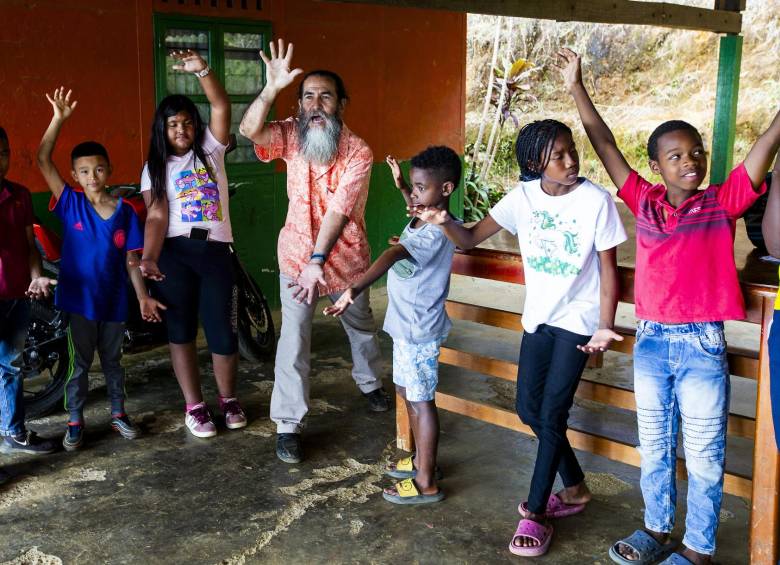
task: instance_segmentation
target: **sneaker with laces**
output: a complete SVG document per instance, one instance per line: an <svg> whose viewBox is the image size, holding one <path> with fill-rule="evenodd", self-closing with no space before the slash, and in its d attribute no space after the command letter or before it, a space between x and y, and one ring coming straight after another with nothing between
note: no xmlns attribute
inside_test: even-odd
<svg viewBox="0 0 780 565"><path fill-rule="evenodd" d="M229 398L221 401L221 407L225 420L226 427L229 429L238 429L246 427L247 421L245 414L236 398Z"/></svg>
<svg viewBox="0 0 780 565"><path fill-rule="evenodd" d="M140 435L140 431L138 427L134 425L126 414L120 414L118 415L113 415L111 421L111 427L118 432L123 438L131 440L136 438Z"/></svg>
<svg viewBox="0 0 780 565"><path fill-rule="evenodd" d="M80 448L83 444L84 427L82 423L68 422L67 430L62 442L63 446L66 451L74 451Z"/></svg>
<svg viewBox="0 0 780 565"><path fill-rule="evenodd" d="M189 431L196 437L203 438L212 437L216 435L217 431L207 407L205 403L199 403L187 412L185 418L185 424Z"/></svg>
<svg viewBox="0 0 780 565"><path fill-rule="evenodd" d="M36 433L29 430L15 436L5 436L0 443L0 451L7 454L22 453L37 455L54 453L57 449L55 441L38 437Z"/></svg>

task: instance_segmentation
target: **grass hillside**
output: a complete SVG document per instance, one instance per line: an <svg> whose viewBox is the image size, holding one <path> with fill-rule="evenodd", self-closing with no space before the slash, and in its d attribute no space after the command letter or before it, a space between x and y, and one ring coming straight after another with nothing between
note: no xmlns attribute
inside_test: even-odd
<svg viewBox="0 0 780 565"><path fill-rule="evenodd" d="M506 63L523 57L534 64L512 109L520 124L543 118L554 118L569 124L575 132L582 159L582 174L610 189L614 189L586 139L571 99L562 87L558 71L553 65L558 46L567 46L582 54L584 79L597 107L614 132L631 165L649 176L645 146L649 133L662 121L675 118L687 120L701 131L708 147L711 141L717 78L719 36L711 33L674 30L654 27L554 22L472 15L468 18L467 133L467 160L480 126L497 25L501 30L497 68L503 69ZM780 0L748 0L743 17L744 40L738 112L738 126L735 149L735 162L743 158L752 143L780 107ZM494 198L516 181L518 172L513 155L513 142L518 130L510 117L504 124L496 156L486 180ZM495 113L495 105L491 107L481 146L487 142ZM712 0L674 0L682 4L712 6Z"/></svg>

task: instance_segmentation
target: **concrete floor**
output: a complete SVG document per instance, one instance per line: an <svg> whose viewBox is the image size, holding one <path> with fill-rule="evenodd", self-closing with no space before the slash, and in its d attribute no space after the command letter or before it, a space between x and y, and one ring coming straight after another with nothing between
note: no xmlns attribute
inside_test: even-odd
<svg viewBox="0 0 780 565"><path fill-rule="evenodd" d="M202 441L187 434L183 426L183 404L165 348L126 358L128 409L146 432L138 441L125 441L109 429L108 406L101 377L95 372L87 412L87 446L81 451L40 458L3 456L1 463L15 478L0 489L0 563L137 564L337 563L532 563L511 555L506 548L518 520L516 505L526 497L536 449L535 439L450 413L441 413L440 463L447 500L439 504L421 507L396 507L381 500L381 488L392 483L381 472L389 458L400 455L394 448L394 413L372 414L350 379L349 349L337 321L319 316L314 323L312 406L304 439L306 459L302 465L285 465L274 457L275 429L267 416L273 376L272 363L240 365L239 392L251 424L241 432L222 429L216 438ZM642 526L643 503L638 486L638 469L583 452L577 452L595 498L584 514L559 521L549 555L535 562L562 564L610 563L606 550L612 542ZM748 501L725 495L719 536L718 563L732 565L747 564ZM513 384L443 366L440 389L512 409L514 399ZM449 342L455 346L514 361L520 348L517 334L457 321ZM455 276L450 297L518 311L522 302L522 288ZM572 412L572 421L595 431L609 426L612 434L635 440L635 423L629 413L579 401ZM631 385L631 357L608 353L597 378ZM734 408L748 415L755 401L755 383L735 378ZM744 443L729 442L729 468L749 472L752 448ZM31 423L41 435L60 436L65 427L64 413ZM755 345L754 326L736 323L728 328L730 341ZM206 394L213 407L216 394L207 355L200 355ZM382 321L387 297L383 290L372 293L376 319ZM390 391L390 340L382 334L386 388ZM677 538L683 536L685 483L680 484ZM619 313L629 323L633 314L629 306Z"/></svg>

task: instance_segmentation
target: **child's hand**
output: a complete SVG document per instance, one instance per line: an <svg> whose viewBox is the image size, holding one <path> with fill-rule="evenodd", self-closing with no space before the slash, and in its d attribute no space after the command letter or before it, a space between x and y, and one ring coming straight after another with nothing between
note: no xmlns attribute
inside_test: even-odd
<svg viewBox="0 0 780 565"><path fill-rule="evenodd" d="M386 162L390 168L395 183L398 188L402 188L404 179L399 165L396 159L393 156L389 155L386 158Z"/></svg>
<svg viewBox="0 0 780 565"><path fill-rule="evenodd" d="M58 281L44 276L40 276L32 280L25 294L28 298L39 299L44 298L49 296L51 292L51 287L56 285Z"/></svg>
<svg viewBox="0 0 780 565"><path fill-rule="evenodd" d="M175 51L170 55L180 62L172 66L172 70L195 73L203 70L208 66L206 61L196 52L189 49L185 50Z"/></svg>
<svg viewBox="0 0 780 565"><path fill-rule="evenodd" d="M67 94L64 91L64 87L55 90L51 98L47 92L46 97L52 106L55 118L62 121L68 119L77 105L77 101L70 101L72 90L68 90Z"/></svg>
<svg viewBox="0 0 780 565"><path fill-rule="evenodd" d="M336 317L341 316L354 301L355 293L354 289L348 288L332 306L328 306L323 310L323 314Z"/></svg>
<svg viewBox="0 0 780 565"><path fill-rule="evenodd" d="M567 91L571 92L575 86L582 84L581 63L581 59L579 55L570 49L564 47L560 49L557 54L558 58L556 65L561 72L564 83Z"/></svg>
<svg viewBox="0 0 780 565"><path fill-rule="evenodd" d="M449 215L447 210L442 209L431 206L411 206L407 208L407 216L412 217L416 217L424 221L424 222L436 225L443 225L449 221Z"/></svg>
<svg viewBox="0 0 780 565"><path fill-rule="evenodd" d="M148 295L139 300L141 316L144 321L151 322L161 322L162 319L160 310L167 310L167 307L157 300Z"/></svg>
<svg viewBox="0 0 780 565"><path fill-rule="evenodd" d="M623 341L624 337L610 329L598 329L593 335L588 343L583 346L576 346L579 350L589 354L606 351L609 347L612 341Z"/></svg>
<svg viewBox="0 0 780 565"><path fill-rule="evenodd" d="M155 281L161 281L166 277L161 272L158 267L156 262L148 259L142 259L139 265L139 269L143 277L148 278Z"/></svg>

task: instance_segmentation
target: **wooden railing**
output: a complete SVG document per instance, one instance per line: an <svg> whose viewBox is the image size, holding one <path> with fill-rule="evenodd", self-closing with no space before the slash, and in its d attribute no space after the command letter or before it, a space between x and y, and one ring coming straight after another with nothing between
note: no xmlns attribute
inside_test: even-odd
<svg viewBox="0 0 780 565"><path fill-rule="evenodd" d="M757 351L728 347L730 374L757 380L758 393L755 418L729 413L728 435L754 440L753 476L726 472L723 491L753 500L750 522L750 560L753 565L771 565L777 563L780 534L780 460L774 439L769 390L770 383L767 344L769 325L772 318L776 288L762 285L742 284L747 310L747 321L761 326L760 344ZM470 252L457 252L451 273L524 285L522 260L519 254L478 249ZM439 408L531 435L533 431L521 422L514 412L437 391L436 403ZM580 429L569 428L568 437L573 447L635 466L640 465L640 456L634 445ZM510 381L516 381L518 364L442 346L440 362ZM452 319L464 320L515 331L522 331L522 316L516 313L454 301L447 301L447 312ZM583 378L577 392L577 397L635 412L634 391ZM414 447L405 404L397 398L397 446L411 452ZM621 302L633 303L634 269L620 267ZM632 354L636 331L632 328L616 328L625 341L612 343L611 350ZM677 463L677 476L686 479L685 462L680 458ZM600 366L600 356L592 356L589 366Z"/></svg>

